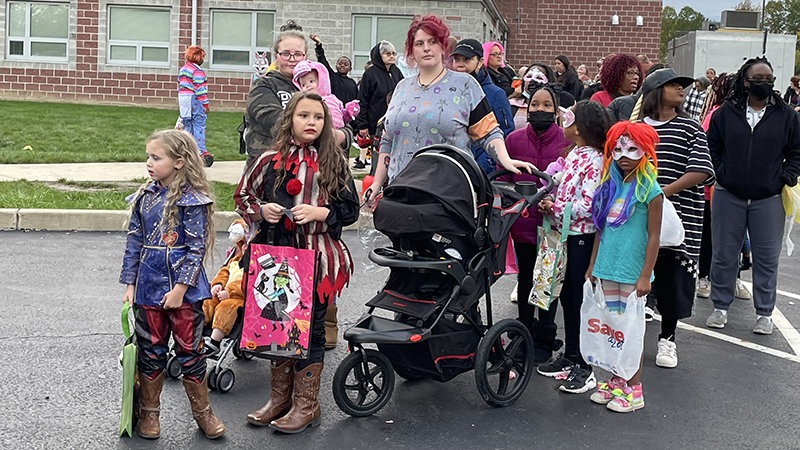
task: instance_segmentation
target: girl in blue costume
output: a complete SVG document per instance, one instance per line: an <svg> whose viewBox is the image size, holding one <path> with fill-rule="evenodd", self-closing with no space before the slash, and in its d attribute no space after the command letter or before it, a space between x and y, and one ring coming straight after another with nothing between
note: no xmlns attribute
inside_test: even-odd
<svg viewBox="0 0 800 450"><path fill-rule="evenodd" d="M606 300L606 307L613 311L624 312L628 296L635 291L638 298L650 293L653 271L658 254L662 212L662 192L657 182L655 145L658 141L658 135L652 127L646 124L623 121L617 123L610 128L605 145L604 162L601 184L592 200L592 215L597 231L591 261L585 278L598 278ZM638 370L629 381L616 376L599 384L599 389L590 397L593 402L607 405L608 409L617 412L630 412L644 407L641 379L641 358Z"/></svg>
<svg viewBox="0 0 800 450"><path fill-rule="evenodd" d="M215 439L225 434L225 427L214 415L209 404L202 334L204 319L202 300L211 297L209 283L202 265L208 248L213 248L214 238L210 189L194 138L187 131L167 130L154 133L146 143L147 169L152 181L145 184L127 199L132 208L120 283L128 285L122 302L135 302L136 334L139 349L138 366L141 397L138 434L145 438L154 439L160 436L159 414L160 408L160 394L164 379L170 334L174 339L176 352L183 374L183 383L191 404L194 419L208 438Z"/></svg>

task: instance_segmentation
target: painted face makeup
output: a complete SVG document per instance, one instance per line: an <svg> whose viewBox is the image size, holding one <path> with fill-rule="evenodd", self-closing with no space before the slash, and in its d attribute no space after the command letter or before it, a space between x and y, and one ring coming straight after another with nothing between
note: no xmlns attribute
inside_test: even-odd
<svg viewBox="0 0 800 450"><path fill-rule="evenodd" d="M632 140L624 135L618 139L612 155L615 161L623 157L626 157L632 160L640 160L644 155L644 151Z"/></svg>

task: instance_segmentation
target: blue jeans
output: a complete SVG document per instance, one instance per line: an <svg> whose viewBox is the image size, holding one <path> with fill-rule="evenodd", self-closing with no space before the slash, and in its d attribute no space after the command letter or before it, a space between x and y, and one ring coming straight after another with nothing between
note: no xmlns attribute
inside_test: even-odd
<svg viewBox="0 0 800 450"><path fill-rule="evenodd" d="M200 155L207 152L205 141L205 132L207 115L206 114L202 104L194 97L192 100L192 108L191 117L188 118L184 118L184 130L193 135L197 143Z"/></svg>

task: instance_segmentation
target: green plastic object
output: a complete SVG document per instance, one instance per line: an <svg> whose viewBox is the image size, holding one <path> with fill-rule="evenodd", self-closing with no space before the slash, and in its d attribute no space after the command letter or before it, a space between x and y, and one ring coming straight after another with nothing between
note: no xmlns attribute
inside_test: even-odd
<svg viewBox="0 0 800 450"><path fill-rule="evenodd" d="M134 412L136 375L136 363L138 350L133 335L130 331L129 318L129 312L134 311L129 301L123 305L121 317L122 319L122 328L126 339L123 348L121 361L123 370L122 405L120 419L119 438L126 434L131 438L135 427Z"/></svg>

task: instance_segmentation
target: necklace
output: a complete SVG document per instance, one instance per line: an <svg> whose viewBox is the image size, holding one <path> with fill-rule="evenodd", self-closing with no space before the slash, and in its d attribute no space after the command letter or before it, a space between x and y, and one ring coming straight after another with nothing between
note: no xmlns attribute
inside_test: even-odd
<svg viewBox="0 0 800 450"><path fill-rule="evenodd" d="M427 84L423 84L420 80L420 76L418 73L417 78L417 82L423 90L423 91L427 91L430 86L443 74L446 69L447 68L443 66L442 70Z"/></svg>

